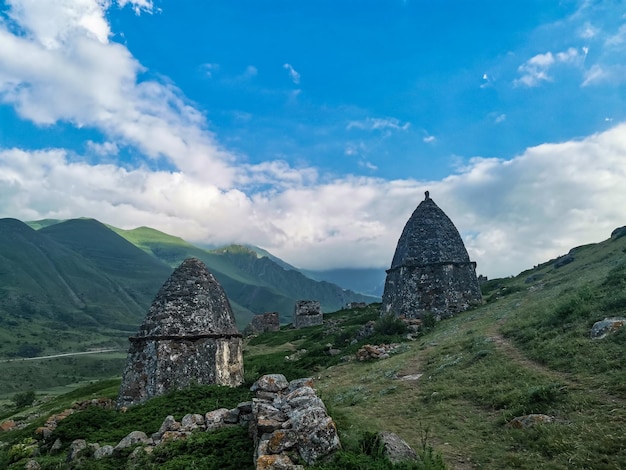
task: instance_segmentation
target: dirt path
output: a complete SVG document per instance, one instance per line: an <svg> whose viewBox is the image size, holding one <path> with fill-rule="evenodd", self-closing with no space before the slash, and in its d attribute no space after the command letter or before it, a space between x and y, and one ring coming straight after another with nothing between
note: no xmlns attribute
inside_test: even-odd
<svg viewBox="0 0 626 470"><path fill-rule="evenodd" d="M52 358L67 357L72 356L94 354L98 354L111 352L126 351L122 349L101 349L103 350L98 350L79 352L65 353L45 356L31 357L15 359L5 359L0 361L4 363L8 362L31 361L48 359Z"/></svg>
<svg viewBox="0 0 626 470"><path fill-rule="evenodd" d="M595 397L608 404L613 404L622 406L626 406L626 399L615 395L597 388L597 384L592 383L590 380L568 373L552 369L538 362L532 360L527 357L509 340L503 336L499 330L502 322L492 324L485 333L494 342L496 349L516 364L522 367L550 377L561 383L569 389L590 392L592 391Z"/></svg>

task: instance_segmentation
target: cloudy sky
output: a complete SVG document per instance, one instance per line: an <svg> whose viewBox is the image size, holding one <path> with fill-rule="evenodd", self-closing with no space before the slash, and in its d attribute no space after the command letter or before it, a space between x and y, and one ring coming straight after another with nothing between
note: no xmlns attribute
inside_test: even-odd
<svg viewBox="0 0 626 470"><path fill-rule="evenodd" d="M455 222L480 273L491 277L513 275L583 244L607 239L614 228L626 224L626 8L620 0L312 0L204 0L1 0L0 5L0 216L22 219L89 217L126 229L146 225L197 243L216 245L234 242L256 244L301 268L388 267L403 226L427 189L434 200Z"/></svg>

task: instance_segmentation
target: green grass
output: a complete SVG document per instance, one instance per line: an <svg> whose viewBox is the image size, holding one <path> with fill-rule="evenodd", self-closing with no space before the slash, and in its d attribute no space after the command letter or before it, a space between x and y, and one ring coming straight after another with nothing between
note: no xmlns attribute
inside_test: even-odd
<svg viewBox="0 0 626 470"><path fill-rule="evenodd" d="M343 448L330 462L320 463L316 469L442 468L440 457L448 468L482 468L559 469L582 468L607 469L626 468L626 448L623 437L623 424L626 420L626 366L623 360L626 330L622 330L602 340L590 340L589 333L593 323L607 316L626 316L626 237L573 249L574 261L557 269L552 260L513 278L493 280L483 286L485 305L435 324L412 342L404 342L398 353L385 360L366 362L348 360L363 343L391 342L403 338L392 319L378 319L378 306L326 315L324 325L296 330L285 327L278 332L261 334L245 344L246 386L263 373L283 373L290 379L311 375L319 395L337 424ZM60 430L66 440L81 434L110 443L132 427L122 421L130 417L146 432L154 430L167 414L194 412L193 404L204 399L199 395L181 395L162 404L150 402L124 417L93 410L71 416ZM159 450L159 461L146 457L144 468L212 468L210 449L231 441L242 453L250 443L243 434L210 438L204 433L183 444ZM424 457L422 465L392 467L380 455L370 436L381 430L396 432ZM506 425L513 417L531 413L552 415L554 422L526 429L515 429ZM0 436L10 447L30 438L43 418L35 419L26 429ZM72 397L116 394L117 381L108 381L101 387L93 383L89 389L74 391ZM358 329L369 320L377 320L377 335L353 344L351 340ZM46 401L43 415L72 400L68 396ZM41 457L49 468L59 468L61 456ZM0 451L0 467L7 458L7 449ZM421 374L420 379L400 380L403 376ZM237 462L234 449L227 459ZM340 352L330 355L330 347ZM107 422L107 428L94 424Z"/></svg>

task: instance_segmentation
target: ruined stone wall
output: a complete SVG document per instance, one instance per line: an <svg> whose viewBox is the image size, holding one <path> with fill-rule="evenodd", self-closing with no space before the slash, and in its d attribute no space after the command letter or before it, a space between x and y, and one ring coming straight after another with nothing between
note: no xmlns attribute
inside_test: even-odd
<svg viewBox="0 0 626 470"><path fill-rule="evenodd" d="M280 327L279 318L279 314L276 312L270 312L254 316L248 328L246 328L246 333L253 334L257 334L267 332L275 331L279 331Z"/></svg>
<svg viewBox="0 0 626 470"><path fill-rule="evenodd" d="M402 266L388 271L386 286L383 297L384 313L392 312L397 316L403 316L407 318L421 318L427 313L433 313L438 319L450 317L470 307L481 303L481 296L479 287L476 281L475 263L447 263L431 264L424 266Z"/></svg>
<svg viewBox="0 0 626 470"><path fill-rule="evenodd" d="M299 328L319 325L323 323L323 316L321 309L320 302L311 300L301 300L296 302L294 310L294 316L293 325L295 328Z"/></svg>
<svg viewBox="0 0 626 470"><path fill-rule="evenodd" d="M118 399L118 407L135 405L175 389L181 389L194 384L216 384L228 386L239 386L243 381L242 339L238 336L219 338L178 338L174 339L132 338L128 356L127 365L123 375L126 386L121 389Z"/></svg>

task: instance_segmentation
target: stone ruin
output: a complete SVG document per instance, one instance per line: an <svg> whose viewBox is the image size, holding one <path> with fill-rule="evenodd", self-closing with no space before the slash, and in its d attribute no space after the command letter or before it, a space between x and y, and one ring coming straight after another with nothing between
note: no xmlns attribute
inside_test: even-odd
<svg viewBox="0 0 626 470"><path fill-rule="evenodd" d="M425 200L420 203L406 224L397 245L391 266L387 273L382 303L382 314L392 313L397 316L409 318L421 318L426 314L431 313L439 319L452 316L482 302L482 296L476 274L476 263L471 261L458 231L452 222L430 197L427 190Z"/></svg>
<svg viewBox="0 0 626 470"><path fill-rule="evenodd" d="M320 302L312 300L300 300L295 303L293 325L296 328L300 328L319 325L323 324L323 316L321 309Z"/></svg>
<svg viewBox="0 0 626 470"><path fill-rule="evenodd" d="M280 330L279 314L276 312L269 312L254 316L251 322L244 330L244 335L253 335L262 333L267 332L274 332Z"/></svg>
<svg viewBox="0 0 626 470"><path fill-rule="evenodd" d="M118 408L141 403L171 390L185 388L193 383L238 386L243 382L242 336L238 331L230 304L223 289L201 260L190 258L182 262L158 292L136 336L130 338L130 346L117 403Z"/></svg>

